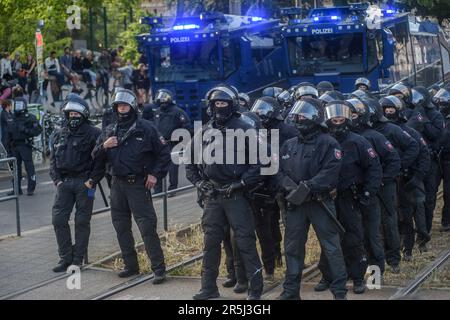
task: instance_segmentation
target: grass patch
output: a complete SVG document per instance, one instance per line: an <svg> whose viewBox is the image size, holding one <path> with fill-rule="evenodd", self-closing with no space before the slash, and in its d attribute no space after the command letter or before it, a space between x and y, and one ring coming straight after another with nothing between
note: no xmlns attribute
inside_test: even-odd
<svg viewBox="0 0 450 320"><path fill-rule="evenodd" d="M420 253L416 247L413 251L413 260L409 262L402 261L400 265L401 271L399 274L394 274L387 268L384 276L385 284L388 285L403 287L407 285L410 281L416 278L419 273L436 259L444 250L448 250L450 241L450 232L439 232L443 202L442 198L437 200L436 208L433 221L433 225L431 234L432 240L427 244L428 248L428 252ZM432 274L429 279L424 282L423 287L446 288L450 288L450 271L449 262L446 264Z"/></svg>

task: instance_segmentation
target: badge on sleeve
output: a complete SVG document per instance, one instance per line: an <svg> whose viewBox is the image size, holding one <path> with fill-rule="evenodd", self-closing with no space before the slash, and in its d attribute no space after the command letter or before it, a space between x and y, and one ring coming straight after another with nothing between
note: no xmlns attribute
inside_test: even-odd
<svg viewBox="0 0 450 320"><path fill-rule="evenodd" d="M367 148L368 153L371 158L376 158L377 155L374 149L373 148L369 148L368 150Z"/></svg>
<svg viewBox="0 0 450 320"><path fill-rule="evenodd" d="M165 145L167 144L167 142L163 136L160 136L159 139L162 144Z"/></svg>
<svg viewBox="0 0 450 320"><path fill-rule="evenodd" d="M421 143L425 146L427 145L427 143L422 136L420 139Z"/></svg>
<svg viewBox="0 0 450 320"><path fill-rule="evenodd" d="M337 160L341 160L342 158L342 151L338 149L335 149L334 152L335 157Z"/></svg>
<svg viewBox="0 0 450 320"><path fill-rule="evenodd" d="M417 115L417 119L420 123L421 122L423 121L423 117L419 112Z"/></svg>
<svg viewBox="0 0 450 320"><path fill-rule="evenodd" d="M386 141L385 144L387 148L390 152L394 151L394 148L392 144L388 141Z"/></svg>

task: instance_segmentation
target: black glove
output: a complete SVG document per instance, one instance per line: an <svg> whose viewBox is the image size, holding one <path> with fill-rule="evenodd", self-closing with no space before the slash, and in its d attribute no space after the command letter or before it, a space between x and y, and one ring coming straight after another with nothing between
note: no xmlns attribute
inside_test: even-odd
<svg viewBox="0 0 450 320"><path fill-rule="evenodd" d="M360 204L366 207L370 206L372 197L371 197L370 193L366 191L360 195L359 194L359 199L358 199Z"/></svg>
<svg viewBox="0 0 450 320"><path fill-rule="evenodd" d="M418 177L415 175L413 175L405 185L405 189L409 191L410 191L416 188L420 188L422 184L422 180Z"/></svg>
<svg viewBox="0 0 450 320"><path fill-rule="evenodd" d="M211 192L214 188L213 184L209 181L205 180L200 180L194 185L198 188L197 189L204 193L206 193Z"/></svg>
<svg viewBox="0 0 450 320"><path fill-rule="evenodd" d="M244 187L244 183L241 181L239 182L234 182L226 189L226 193L225 194L226 198L230 198L233 193L238 190L242 189Z"/></svg>

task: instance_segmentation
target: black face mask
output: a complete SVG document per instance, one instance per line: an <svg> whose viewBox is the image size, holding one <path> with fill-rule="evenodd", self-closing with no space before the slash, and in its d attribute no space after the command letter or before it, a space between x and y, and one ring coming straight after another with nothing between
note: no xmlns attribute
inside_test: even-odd
<svg viewBox="0 0 450 320"><path fill-rule="evenodd" d="M71 130L75 130L79 128L83 122L83 118L81 117L69 117L68 124L68 125Z"/></svg>
<svg viewBox="0 0 450 320"><path fill-rule="evenodd" d="M297 128L302 136L305 136L314 132L317 131L318 128L315 122L311 120L307 119L302 119L304 120L299 120L299 121L295 123L296 128Z"/></svg>
<svg viewBox="0 0 450 320"><path fill-rule="evenodd" d="M384 115L389 121L396 122L399 120L399 114L397 110L395 113L389 113L389 114L385 112Z"/></svg>
<svg viewBox="0 0 450 320"><path fill-rule="evenodd" d="M230 106L226 106L228 107L215 108L215 112L214 117L215 115L215 119L219 124L223 124L227 122L231 117L233 113L232 107Z"/></svg>
<svg viewBox="0 0 450 320"><path fill-rule="evenodd" d="M125 123L132 120L134 115L134 113L131 109L129 112L125 113L123 113L117 112L117 118L119 123Z"/></svg>
<svg viewBox="0 0 450 320"><path fill-rule="evenodd" d="M168 110L171 105L170 103L164 102L165 103L160 103L159 105L162 111L163 110Z"/></svg>
<svg viewBox="0 0 450 320"><path fill-rule="evenodd" d="M330 123L329 126L329 132L332 136L338 140L342 140L348 133L349 132L349 128L348 124L344 123L339 125L337 125Z"/></svg>

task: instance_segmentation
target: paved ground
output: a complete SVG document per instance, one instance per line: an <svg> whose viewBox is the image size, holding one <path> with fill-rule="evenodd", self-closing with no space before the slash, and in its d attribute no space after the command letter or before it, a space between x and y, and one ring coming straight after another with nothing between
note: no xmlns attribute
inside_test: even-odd
<svg viewBox="0 0 450 320"><path fill-rule="evenodd" d="M6 238L0 242L0 297L55 277L51 269L58 260L56 242L52 227L48 226L33 231L25 232L21 238ZM109 212L92 217L89 251L89 261L95 261L119 250L114 229L112 225ZM196 193L192 190L180 194L168 200L168 220L170 228L178 228L199 222L201 214L200 208L196 204ZM159 231L163 231L162 206L162 199L155 200L155 206L158 216L158 225ZM140 242L140 236L134 223L135 240Z"/></svg>
<svg viewBox="0 0 450 320"><path fill-rule="evenodd" d="M51 225L51 209L53 204L55 193L55 188L49 176L48 170L44 170L37 174L37 180L38 184L36 189L36 193L31 197L26 195L20 196L19 202L21 222L22 231L32 230L44 226ZM9 201L0 203L0 237L3 236L16 233L16 228L15 201ZM5 196L11 189L11 184L8 178L0 178L0 197ZM94 210L105 207L105 204L101 196L100 192L97 187L96 198L94 205ZM179 187L185 186L190 184L185 177L184 167L180 167L179 178ZM110 195L105 179L101 183L104 188L106 196ZM26 183L24 180L23 189L26 190Z"/></svg>

